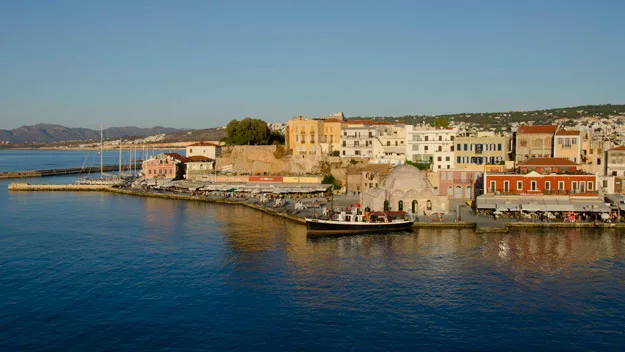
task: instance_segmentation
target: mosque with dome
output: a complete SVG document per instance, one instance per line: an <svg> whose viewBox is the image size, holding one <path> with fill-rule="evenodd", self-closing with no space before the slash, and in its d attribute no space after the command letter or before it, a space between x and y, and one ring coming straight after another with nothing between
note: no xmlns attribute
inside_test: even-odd
<svg viewBox="0 0 625 352"><path fill-rule="evenodd" d="M402 165L393 169L384 182L381 187L372 188L361 194L361 202L363 207L375 210L390 210L394 211L399 210L420 214L445 213L448 211L448 198L444 196L435 195L433 188L427 177L427 172L410 165Z"/></svg>

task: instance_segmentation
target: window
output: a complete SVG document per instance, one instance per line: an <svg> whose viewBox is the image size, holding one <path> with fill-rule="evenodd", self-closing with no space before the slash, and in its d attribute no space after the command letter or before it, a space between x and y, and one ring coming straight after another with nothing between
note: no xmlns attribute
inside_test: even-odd
<svg viewBox="0 0 625 352"><path fill-rule="evenodd" d="M438 156L440 157L437 157L437 161L440 161L438 162L442 161L442 157Z"/></svg>
<svg viewBox="0 0 625 352"><path fill-rule="evenodd" d="M586 183L583 181L581 181L580 184L580 191L581 193L585 193L586 189Z"/></svg>
<svg viewBox="0 0 625 352"><path fill-rule="evenodd" d="M491 192L495 192L496 188L496 182L494 181L490 181L490 190Z"/></svg>
<svg viewBox="0 0 625 352"><path fill-rule="evenodd" d="M521 181L517 181L517 190L522 190L523 188L523 182Z"/></svg>
<svg viewBox="0 0 625 352"><path fill-rule="evenodd" d="M446 181L446 172L442 172L441 175L441 180Z"/></svg>
<svg viewBox="0 0 625 352"><path fill-rule="evenodd" d="M537 189L537 182L535 181L531 181L531 189L532 191L536 191Z"/></svg>
<svg viewBox="0 0 625 352"><path fill-rule="evenodd" d="M193 153L193 149L191 149L189 150L190 154Z"/></svg>
<svg viewBox="0 0 625 352"><path fill-rule="evenodd" d="M465 143L464 146L464 151L467 151L468 149L468 144Z"/></svg>
<svg viewBox="0 0 625 352"><path fill-rule="evenodd" d="M573 193L577 193L577 190L578 186L577 181L572 181L572 187L571 185L572 191Z"/></svg>
<svg viewBox="0 0 625 352"><path fill-rule="evenodd" d="M448 156L447 155L445 161L449 161L448 162L450 161L450 157Z"/></svg>
<svg viewBox="0 0 625 352"><path fill-rule="evenodd" d="M546 191L550 191L551 189L550 185L550 181L546 181L545 184L545 189Z"/></svg>
<svg viewBox="0 0 625 352"><path fill-rule="evenodd" d="M150 168L148 173L151 175L152 174L152 170Z"/></svg>
<svg viewBox="0 0 625 352"><path fill-rule="evenodd" d="M459 150L460 152L461 148L461 144L457 144L457 150Z"/></svg>
<svg viewBox="0 0 625 352"><path fill-rule="evenodd" d="M450 147L450 151L453 152L454 151L454 147L452 144Z"/></svg>
<svg viewBox="0 0 625 352"><path fill-rule="evenodd" d="M424 146L424 151L428 151L428 146Z"/></svg>
<svg viewBox="0 0 625 352"><path fill-rule="evenodd" d="M500 151L502 150L502 145L500 142L497 146L497 150Z"/></svg>
<svg viewBox="0 0 625 352"><path fill-rule="evenodd" d="M558 184L558 190L560 191L564 191L564 181L559 181Z"/></svg>
<svg viewBox="0 0 625 352"><path fill-rule="evenodd" d="M593 187L594 185L592 181L589 181L588 184L588 191L593 191Z"/></svg>
<svg viewBox="0 0 625 352"><path fill-rule="evenodd" d="M429 140L429 136L426 135L424 138L426 138L423 140L428 141Z"/></svg>
<svg viewBox="0 0 625 352"><path fill-rule="evenodd" d="M438 151L441 152L442 150L442 146L438 146Z"/></svg>
<svg viewBox="0 0 625 352"><path fill-rule="evenodd" d="M441 141L442 141L442 136L439 135L438 140Z"/></svg>
<svg viewBox="0 0 625 352"><path fill-rule="evenodd" d="M457 162L458 164L463 163L461 161L462 159L459 155L457 158Z"/></svg>
<svg viewBox="0 0 625 352"><path fill-rule="evenodd" d="M509 181L504 181L504 192L506 192L506 193L510 191L509 186Z"/></svg>

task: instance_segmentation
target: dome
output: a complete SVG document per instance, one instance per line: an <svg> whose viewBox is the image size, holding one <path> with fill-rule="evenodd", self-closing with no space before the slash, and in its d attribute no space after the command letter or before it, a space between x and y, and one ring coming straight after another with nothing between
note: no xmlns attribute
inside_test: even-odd
<svg viewBox="0 0 625 352"><path fill-rule="evenodd" d="M430 188L427 179L426 172L410 165L402 165L395 168L386 179L385 185L388 190L400 190L405 192L410 190L414 190L421 191L419 190Z"/></svg>
<svg viewBox="0 0 625 352"><path fill-rule="evenodd" d="M420 192L420 196L423 197L429 197L434 195L431 189L424 189Z"/></svg>

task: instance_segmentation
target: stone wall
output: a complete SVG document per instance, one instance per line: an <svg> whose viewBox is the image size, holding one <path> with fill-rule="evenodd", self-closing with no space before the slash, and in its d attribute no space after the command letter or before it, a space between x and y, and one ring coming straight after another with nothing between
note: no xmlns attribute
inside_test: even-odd
<svg viewBox="0 0 625 352"><path fill-rule="evenodd" d="M286 153L282 146L227 146L222 148L222 152L221 157L217 159L217 170L222 171L230 171L236 174L257 175L314 175L331 173L336 178L343 181L344 185L345 175L344 169L345 165L345 161L338 157L331 157L324 155L291 155Z"/></svg>

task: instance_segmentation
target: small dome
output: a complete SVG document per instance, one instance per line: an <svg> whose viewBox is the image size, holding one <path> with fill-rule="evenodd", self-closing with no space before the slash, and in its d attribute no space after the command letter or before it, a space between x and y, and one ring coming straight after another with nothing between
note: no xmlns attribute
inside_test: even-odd
<svg viewBox="0 0 625 352"><path fill-rule="evenodd" d="M428 187L427 189L423 189L420 193L420 196L423 197L428 197L433 196L433 192Z"/></svg>
<svg viewBox="0 0 625 352"><path fill-rule="evenodd" d="M390 190L400 190L404 191L413 190L419 190L429 188L429 183L425 172L411 165L402 165L395 168L386 179L385 184L386 188Z"/></svg>

